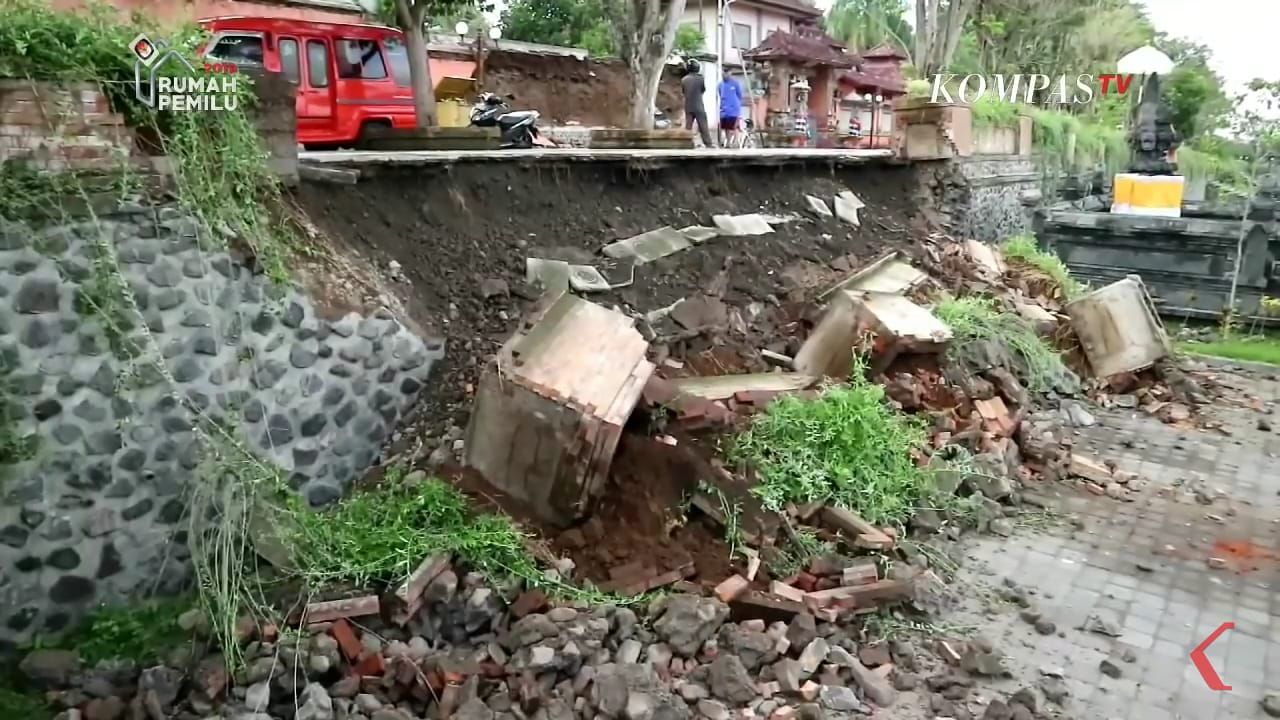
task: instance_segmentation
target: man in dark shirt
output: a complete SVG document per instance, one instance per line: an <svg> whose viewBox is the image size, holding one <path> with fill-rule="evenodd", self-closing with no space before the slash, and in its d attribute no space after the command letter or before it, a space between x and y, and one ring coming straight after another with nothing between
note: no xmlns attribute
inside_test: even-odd
<svg viewBox="0 0 1280 720"><path fill-rule="evenodd" d="M682 88L684 96L684 105L685 127L689 130L696 121L704 146L709 148L713 146L702 96L705 91L705 81L695 60L688 63L686 75L682 78Z"/></svg>

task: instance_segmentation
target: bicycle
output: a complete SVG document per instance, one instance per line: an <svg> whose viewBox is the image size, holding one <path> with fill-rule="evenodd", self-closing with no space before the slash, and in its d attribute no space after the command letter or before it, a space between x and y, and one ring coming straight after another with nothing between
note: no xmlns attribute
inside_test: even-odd
<svg viewBox="0 0 1280 720"><path fill-rule="evenodd" d="M752 149L762 146L752 120L748 118L742 118L738 129L733 140L730 140L725 130L721 129L718 136L719 147L727 149Z"/></svg>

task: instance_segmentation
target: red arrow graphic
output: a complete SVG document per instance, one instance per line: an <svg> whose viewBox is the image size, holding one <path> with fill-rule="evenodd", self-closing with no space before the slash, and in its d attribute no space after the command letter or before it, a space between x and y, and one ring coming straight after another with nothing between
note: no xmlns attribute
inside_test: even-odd
<svg viewBox="0 0 1280 720"><path fill-rule="evenodd" d="M1234 629L1234 622L1225 622L1215 630L1199 645L1190 654L1191 660L1209 688L1215 691L1230 691L1233 686L1225 685L1205 654L1206 649L1211 645L1226 631Z"/></svg>

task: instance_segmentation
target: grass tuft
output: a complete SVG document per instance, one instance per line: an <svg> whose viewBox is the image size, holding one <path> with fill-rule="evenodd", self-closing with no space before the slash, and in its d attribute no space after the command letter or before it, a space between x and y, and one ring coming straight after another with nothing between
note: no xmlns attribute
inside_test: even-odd
<svg viewBox="0 0 1280 720"><path fill-rule="evenodd" d="M1252 335L1204 342L1178 342L1178 349L1191 354L1215 357L1247 362L1252 362L1280 366L1280 338L1262 335Z"/></svg>
<svg viewBox="0 0 1280 720"><path fill-rule="evenodd" d="M1036 331L1030 323L1016 313L1000 312L991 298L971 296L962 298L948 298L939 303L933 313L951 328L954 335L949 351L956 358L971 365L983 365L987 361L980 354L983 350L977 343L988 342L1011 353L1020 367L1012 368L1031 392L1046 393L1058 386L1070 374L1060 356Z"/></svg>
<svg viewBox="0 0 1280 720"><path fill-rule="evenodd" d="M77 651L85 665L91 667L104 660L131 660L144 667L162 660L167 651L190 639L178 626L178 616L191 607L191 600L174 598L146 602L124 607L104 606L88 616L74 629L58 640L57 646Z"/></svg>
<svg viewBox="0 0 1280 720"><path fill-rule="evenodd" d="M544 574L525 546L526 537L507 516L473 513L465 496L441 480L430 479L418 484L386 486L356 494L326 512L299 511L291 519L294 525L290 540L300 575L314 588L339 583L362 587L399 583L424 559L435 552L453 553L462 563L498 582L514 578L565 596L602 601L606 596L551 579Z"/></svg>
<svg viewBox="0 0 1280 720"><path fill-rule="evenodd" d="M815 400L786 396L771 403L763 414L755 416L749 428L737 438L730 451L731 459L752 464L760 479L754 491L767 509L779 511L789 503L824 501L856 511L872 523L891 524L903 522L928 490L930 474L917 467L911 451L923 445L926 435L923 422L893 411L886 403L884 389L864 378L861 367L855 367L848 384L827 386Z"/></svg>
<svg viewBox="0 0 1280 720"><path fill-rule="evenodd" d="M1071 277L1065 264L1055 254L1041 250L1038 246L1035 237L1031 235L1019 235L1008 239L1000 246L1005 259L1012 259L1032 266L1051 278L1062 291L1065 298L1069 300L1078 297L1087 291L1087 287Z"/></svg>

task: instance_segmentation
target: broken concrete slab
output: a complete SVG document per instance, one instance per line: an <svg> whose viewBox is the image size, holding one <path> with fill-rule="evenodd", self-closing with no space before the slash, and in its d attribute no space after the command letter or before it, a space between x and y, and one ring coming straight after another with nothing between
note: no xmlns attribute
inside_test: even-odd
<svg viewBox="0 0 1280 720"><path fill-rule="evenodd" d="M599 292L611 290L615 287L594 266L586 265L569 265L568 270L568 280L570 287L579 292Z"/></svg>
<svg viewBox="0 0 1280 720"><path fill-rule="evenodd" d="M841 220L855 226L860 226L860 221L858 211L866 205L850 191L843 191L836 195L834 201L834 214Z"/></svg>
<svg viewBox="0 0 1280 720"><path fill-rule="evenodd" d="M711 400L724 400L744 392L782 393L799 391L812 386L817 382L817 377L801 373L776 372L770 373L747 374L685 378L674 381L673 385L679 394L693 396Z"/></svg>
<svg viewBox="0 0 1280 720"><path fill-rule="evenodd" d="M827 220L833 218L833 213L826 201L811 195L805 195L806 202L810 210L821 220Z"/></svg>
<svg viewBox="0 0 1280 720"><path fill-rule="evenodd" d="M941 352L953 336L951 329L927 309L896 293L859 292L855 300L855 306L867 327L878 334L887 335L896 347L908 352Z"/></svg>
<svg viewBox="0 0 1280 720"><path fill-rule="evenodd" d="M806 374L844 378L850 371L854 346L869 333L874 336L873 352L888 358L900 352L941 352L952 337L952 331L929 311L899 294L841 290L833 295L824 316L802 346L795 359L795 370Z"/></svg>
<svg viewBox="0 0 1280 720"><path fill-rule="evenodd" d="M633 319L569 294L543 298L517 334L503 346L481 379L465 441L466 463L499 489L526 503L542 519L555 524L569 524L586 513L604 484L621 432L655 367L646 358L648 344L634 326Z"/></svg>
<svg viewBox="0 0 1280 720"><path fill-rule="evenodd" d="M682 228L678 231L694 244L700 244L716 237L720 236L720 231L716 228L695 225Z"/></svg>
<svg viewBox="0 0 1280 720"><path fill-rule="evenodd" d="M1006 269L1002 254L997 248L973 239L965 240L965 249L972 259L993 275L1002 276Z"/></svg>
<svg viewBox="0 0 1280 720"><path fill-rule="evenodd" d="M568 290L571 275L570 264L564 261L529 257L526 261L526 283L540 286L547 290L556 291Z"/></svg>
<svg viewBox="0 0 1280 720"><path fill-rule="evenodd" d="M675 253L691 247L691 243L685 235L670 226L666 226L612 243L604 247L603 251L606 256L616 259L631 259L637 264L643 264Z"/></svg>
<svg viewBox="0 0 1280 720"><path fill-rule="evenodd" d="M716 297L704 295L697 297L684 299L675 304L671 309L670 316L675 322L687 329L692 330L702 328L722 328L728 323L728 309L724 302Z"/></svg>
<svg viewBox="0 0 1280 720"><path fill-rule="evenodd" d="M904 293L924 283L928 278L926 274L900 259L898 251L892 251L865 267L856 271L848 277L822 293L818 299L824 299L840 289L859 290L870 292Z"/></svg>
<svg viewBox="0 0 1280 720"><path fill-rule="evenodd" d="M713 222L722 234L730 236L753 236L773 233L773 228L763 215L757 214L746 214L742 215L713 215Z"/></svg>

